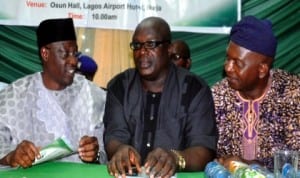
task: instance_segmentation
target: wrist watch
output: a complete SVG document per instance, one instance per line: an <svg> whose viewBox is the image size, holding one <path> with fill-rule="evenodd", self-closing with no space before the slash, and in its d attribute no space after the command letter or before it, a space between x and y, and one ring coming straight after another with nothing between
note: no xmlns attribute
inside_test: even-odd
<svg viewBox="0 0 300 178"><path fill-rule="evenodd" d="M176 157L176 163L179 170L184 170L186 165L186 162L183 156L177 151L173 149L171 149L171 151Z"/></svg>
<svg viewBox="0 0 300 178"><path fill-rule="evenodd" d="M95 163L99 163L100 161L101 154L100 151L98 151L96 157L94 161Z"/></svg>

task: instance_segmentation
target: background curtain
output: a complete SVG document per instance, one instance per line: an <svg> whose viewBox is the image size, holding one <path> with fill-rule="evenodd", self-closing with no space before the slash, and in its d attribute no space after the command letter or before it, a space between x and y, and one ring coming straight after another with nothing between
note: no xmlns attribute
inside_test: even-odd
<svg viewBox="0 0 300 178"><path fill-rule="evenodd" d="M277 54L274 64L274 68L281 68L294 73L300 74L300 1L296 0L270 0L266 1L256 0L242 0L242 16L253 15L259 18L272 20L273 26L278 42ZM133 67L132 52L129 47L129 42L131 41L132 31L95 29L89 28L77 28L79 50L93 57L96 61L98 65L98 71L93 81L100 86L105 87L108 81L116 74L130 67ZM36 42L35 27L13 26L2 26L0 28L0 80L9 83L28 74L41 70L41 63L38 57L38 52ZM192 58L192 66L191 71L201 76L211 85L223 78L223 63L225 56L225 52L228 41L228 35L220 34L207 34L180 32L172 32L173 40L178 39L185 40L190 46Z"/></svg>

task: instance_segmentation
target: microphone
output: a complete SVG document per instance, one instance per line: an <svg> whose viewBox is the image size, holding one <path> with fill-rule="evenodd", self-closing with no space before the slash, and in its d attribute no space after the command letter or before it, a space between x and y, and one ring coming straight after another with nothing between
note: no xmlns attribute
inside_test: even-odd
<svg viewBox="0 0 300 178"><path fill-rule="evenodd" d="M93 60L94 59L86 55L81 54L78 56L78 60L77 69L78 71L84 74L86 73L90 74L94 74L97 70L97 67L98 69L96 62Z"/></svg>

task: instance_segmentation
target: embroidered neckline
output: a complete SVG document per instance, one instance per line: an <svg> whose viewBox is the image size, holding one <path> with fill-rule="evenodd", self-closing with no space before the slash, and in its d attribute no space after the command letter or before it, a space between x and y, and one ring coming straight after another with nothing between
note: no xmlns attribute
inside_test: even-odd
<svg viewBox="0 0 300 178"><path fill-rule="evenodd" d="M236 95L244 102L255 102L263 100L263 99L267 94L271 87L272 83L272 71L270 74L270 77L269 77L267 86L261 96L255 99L247 99L242 96L241 95L239 91L236 91Z"/></svg>

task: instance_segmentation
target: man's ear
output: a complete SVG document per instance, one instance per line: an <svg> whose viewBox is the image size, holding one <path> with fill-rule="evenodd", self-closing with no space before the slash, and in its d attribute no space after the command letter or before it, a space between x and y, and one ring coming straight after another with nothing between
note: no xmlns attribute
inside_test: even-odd
<svg viewBox="0 0 300 178"><path fill-rule="evenodd" d="M40 54L44 62L45 60L45 62L48 61L49 51L47 48L43 47L40 49Z"/></svg>
<svg viewBox="0 0 300 178"><path fill-rule="evenodd" d="M262 78L266 77L266 75L268 75L270 69L268 64L264 62L265 63L260 63L259 66L259 72L258 70L259 74L259 77Z"/></svg>
<svg viewBox="0 0 300 178"><path fill-rule="evenodd" d="M189 71L191 67L191 59L189 57L186 62L186 67Z"/></svg>

